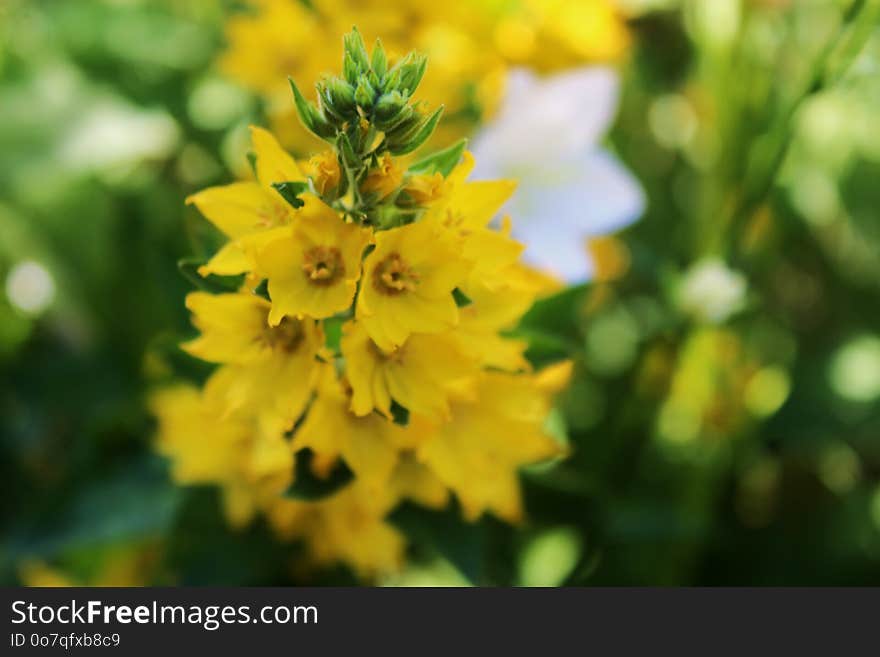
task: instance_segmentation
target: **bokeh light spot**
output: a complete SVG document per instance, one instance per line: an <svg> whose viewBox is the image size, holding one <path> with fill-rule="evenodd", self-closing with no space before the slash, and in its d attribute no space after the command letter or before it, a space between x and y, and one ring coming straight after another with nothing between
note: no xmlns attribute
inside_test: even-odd
<svg viewBox="0 0 880 657"><path fill-rule="evenodd" d="M557 586L563 583L573 570L581 556L583 546L578 532L571 528L561 527L543 532L527 543L520 556L520 583L525 586Z"/></svg>
<svg viewBox="0 0 880 657"><path fill-rule="evenodd" d="M653 134L658 143L668 148L683 147L691 141L696 132L698 123L696 114L686 98L677 94L668 94L657 98L650 106L648 117L650 126Z"/></svg>
<svg viewBox="0 0 880 657"><path fill-rule="evenodd" d="M842 347L832 359L829 376L832 388L840 396L847 400L861 402L870 402L880 397L880 338L872 335L855 338Z"/></svg>
<svg viewBox="0 0 880 657"><path fill-rule="evenodd" d="M758 417L769 417L780 408L787 398L790 391L790 380L787 373L782 369L774 367L768 367L760 370L753 376L746 387L744 400L747 408L754 415Z"/></svg>
<svg viewBox="0 0 880 657"><path fill-rule="evenodd" d="M55 284L49 272L39 263L32 261L23 261L14 266L7 276L6 283L6 294L11 304L20 310L30 315L37 315L43 312L51 303L55 294Z"/></svg>
<svg viewBox="0 0 880 657"><path fill-rule="evenodd" d="M840 494L844 494L852 490L861 476L861 465L858 456L854 450L844 443L837 443L827 448L819 458L818 473L823 484L833 492Z"/></svg>

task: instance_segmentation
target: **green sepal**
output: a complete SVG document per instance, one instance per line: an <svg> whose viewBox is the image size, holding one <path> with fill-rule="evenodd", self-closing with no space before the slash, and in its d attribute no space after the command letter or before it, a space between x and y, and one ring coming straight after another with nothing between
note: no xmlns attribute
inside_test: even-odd
<svg viewBox="0 0 880 657"><path fill-rule="evenodd" d="M318 478L312 471L311 465L314 455L310 449L304 448L296 453L293 483L284 491L284 497L301 500L318 500L329 496L336 492L349 483L355 475L341 459L326 478Z"/></svg>
<svg viewBox="0 0 880 657"><path fill-rule="evenodd" d="M370 63L368 54L362 37L356 26L351 31L344 36L344 57L350 59L357 68L360 73L364 73L370 69Z"/></svg>
<svg viewBox="0 0 880 657"><path fill-rule="evenodd" d="M322 97L330 107L331 106L335 113L346 118L350 118L357 114L357 104L355 98L355 87L344 80L333 76L325 79L320 83L323 88Z"/></svg>
<svg viewBox="0 0 880 657"><path fill-rule="evenodd" d="M304 201L299 198L300 194L309 191L308 183L301 181L285 181L287 182L273 183L271 185L295 210L304 206Z"/></svg>
<svg viewBox="0 0 880 657"><path fill-rule="evenodd" d="M357 82L359 75L359 71L356 63L349 57L345 56L343 59L343 76L348 83L354 86Z"/></svg>
<svg viewBox="0 0 880 657"><path fill-rule="evenodd" d="M354 94L354 98L358 106L367 112L371 111L375 102L376 91L374 87L367 77L363 76L359 78Z"/></svg>
<svg viewBox="0 0 880 657"><path fill-rule="evenodd" d="M387 57L381 42L378 38L377 40L372 53L371 64L371 68L378 78L384 78L387 71Z"/></svg>
<svg viewBox="0 0 880 657"><path fill-rule="evenodd" d="M401 93L395 90L384 94L379 98L375 104L375 109L374 116L377 126L384 129L385 126L378 125L379 123L388 122L394 119L406 105L406 100Z"/></svg>
<svg viewBox="0 0 880 657"><path fill-rule="evenodd" d="M328 140L335 136L336 130L323 116L320 111L305 99L292 78L288 78L294 97L295 104L300 120L304 127L317 136L322 139Z"/></svg>
<svg viewBox="0 0 880 657"><path fill-rule="evenodd" d="M396 112L387 119L381 119L375 117L375 126L387 134L399 129L404 130L403 126L405 122L409 122L410 126L416 124L420 118L416 113L412 106L408 105L404 102Z"/></svg>
<svg viewBox="0 0 880 657"><path fill-rule="evenodd" d="M439 151L413 164L409 169L409 173L420 174L426 174L439 173L446 178L460 161L467 145L467 139L462 139L449 147Z"/></svg>
<svg viewBox="0 0 880 657"><path fill-rule="evenodd" d="M396 88L409 96L413 96L424 75L427 65L427 57L419 53L409 53L400 67L400 78Z"/></svg>
<svg viewBox="0 0 880 657"><path fill-rule="evenodd" d="M389 140L389 151L394 155L404 155L413 152L426 142L433 133L443 113L444 106L440 106L426 119L422 122L416 132L411 136L401 141Z"/></svg>

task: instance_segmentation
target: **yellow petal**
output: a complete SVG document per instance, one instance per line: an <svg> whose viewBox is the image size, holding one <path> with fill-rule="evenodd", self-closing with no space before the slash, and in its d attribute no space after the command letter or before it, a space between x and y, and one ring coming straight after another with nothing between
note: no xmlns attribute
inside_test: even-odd
<svg viewBox="0 0 880 657"><path fill-rule="evenodd" d="M455 190L453 200L451 204L455 212L463 217L465 226L472 228L485 228L498 213L503 205L515 191L517 185L515 181L509 180L466 182Z"/></svg>
<svg viewBox="0 0 880 657"><path fill-rule="evenodd" d="M265 356L265 345L259 339L264 331L269 305L267 301L252 294L234 293L213 295L205 292L192 292L186 298L187 308L193 313L192 322L200 331L202 335L180 346L189 353L206 361L221 363L246 363Z"/></svg>
<svg viewBox="0 0 880 657"><path fill-rule="evenodd" d="M292 209L278 194L274 196L254 182L239 182L223 186L208 188L187 198L187 203L195 204L203 215L230 238L238 238L271 227L288 223L292 217Z"/></svg>
<svg viewBox="0 0 880 657"><path fill-rule="evenodd" d="M257 177L260 183L265 189L271 189L272 183L278 183L290 181L304 181L305 177L293 158L282 148L273 135L264 129L251 125L250 129L256 160Z"/></svg>
<svg viewBox="0 0 880 657"><path fill-rule="evenodd" d="M253 268L253 263L250 257L247 256L241 246L236 242L228 242L204 265L198 268L198 273L202 276L208 276L209 274L224 275L235 275L249 271Z"/></svg>

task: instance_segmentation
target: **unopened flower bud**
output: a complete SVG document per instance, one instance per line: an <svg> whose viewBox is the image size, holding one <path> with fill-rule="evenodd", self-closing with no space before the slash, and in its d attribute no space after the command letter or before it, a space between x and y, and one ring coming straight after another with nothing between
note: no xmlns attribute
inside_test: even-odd
<svg viewBox="0 0 880 657"><path fill-rule="evenodd" d="M355 90L354 95L357 105L366 111L372 110L374 104L376 92L375 88L366 76L361 76L358 80L357 87Z"/></svg>
<svg viewBox="0 0 880 657"><path fill-rule="evenodd" d="M323 84L326 90L326 97L335 112L347 118L353 117L356 113L355 91L353 86L344 80L336 77L324 79Z"/></svg>
<svg viewBox="0 0 880 657"><path fill-rule="evenodd" d="M408 61L400 67L400 80L397 89L411 97L414 93L420 82L426 70L427 64L427 57L422 54L411 54L407 56Z"/></svg>
<svg viewBox="0 0 880 657"><path fill-rule="evenodd" d="M359 73L367 72L370 68L370 63L364 42L357 28L353 28L352 31L344 36L344 60L347 58Z"/></svg>
<svg viewBox="0 0 880 657"><path fill-rule="evenodd" d="M372 53L371 64L371 68L378 78L384 78L387 71L387 57L381 42L378 38L377 40Z"/></svg>
<svg viewBox="0 0 880 657"><path fill-rule="evenodd" d="M407 104L405 98L397 91L392 91L381 96L376 103L375 107L374 116L377 126L383 129L390 127L394 120Z"/></svg>

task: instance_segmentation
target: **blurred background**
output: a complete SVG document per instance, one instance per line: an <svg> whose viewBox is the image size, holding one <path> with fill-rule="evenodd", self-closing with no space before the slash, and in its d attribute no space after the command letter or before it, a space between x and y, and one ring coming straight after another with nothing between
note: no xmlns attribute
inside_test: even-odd
<svg viewBox="0 0 880 657"><path fill-rule="evenodd" d="M339 64L341 34L356 23L369 38L382 37L396 55L416 46L431 55L424 96L451 109L429 149L469 135L479 159L498 158L501 175L520 177L525 201L552 189L559 207L540 217L523 201L520 219L540 222L542 233L577 237L563 272L566 288L538 303L519 327L535 365L572 357L576 375L551 419L555 432L567 435L573 455L559 465L523 472L528 520L517 528L488 517L467 525L454 509L441 513L403 507L392 518L411 540L409 567L377 583L561 585L880 584L880 84L880 5L869 0L460 0L429 9L416 2L346 1L0 0L0 581L4 584L337 584L355 581L345 568L309 573L297 567L297 546L278 543L260 521L238 532L226 527L215 488L178 488L151 446L155 425L146 408L147 393L165 381L205 377L205 368L175 347L192 333L182 299L193 286L178 272L178 260L212 252L218 236L182 199L200 188L246 175L247 125L273 125L291 150L304 156L313 147L292 116L285 75L292 74L303 89ZM532 98L555 131L595 126L575 140L582 153L544 153L537 163L516 162L505 139ZM536 239L530 254L552 268L563 247ZM572 175L540 176L563 162Z"/></svg>

